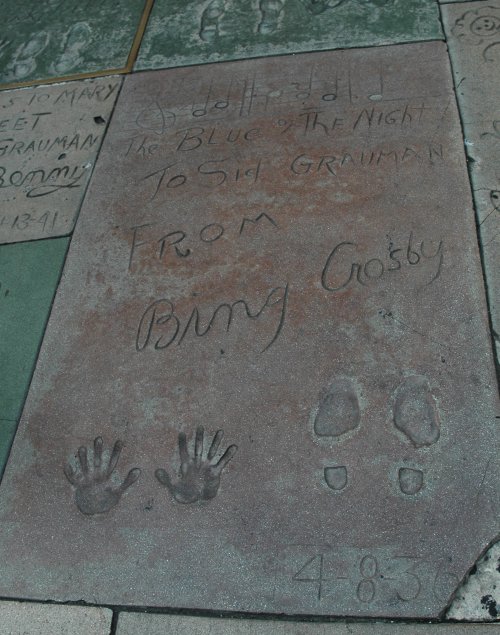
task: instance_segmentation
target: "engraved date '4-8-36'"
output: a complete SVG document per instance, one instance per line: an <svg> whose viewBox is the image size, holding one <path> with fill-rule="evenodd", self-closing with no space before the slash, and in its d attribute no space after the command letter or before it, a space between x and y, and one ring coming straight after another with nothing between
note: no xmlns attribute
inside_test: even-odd
<svg viewBox="0 0 500 635"><path fill-rule="evenodd" d="M312 605L335 605L341 602L353 603L361 608L375 605L379 602L409 602L435 599L445 601L459 582L458 578L452 571L452 558L443 558L439 561L434 561L422 556L392 553L386 548L366 548L345 547L337 549L328 545L297 545L286 546L281 555L276 577L275 598L279 596L308 598Z"/></svg>

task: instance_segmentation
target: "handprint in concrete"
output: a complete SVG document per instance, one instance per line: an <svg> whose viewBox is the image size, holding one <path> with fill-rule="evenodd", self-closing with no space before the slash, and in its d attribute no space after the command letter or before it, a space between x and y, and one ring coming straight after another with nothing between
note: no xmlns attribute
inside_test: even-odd
<svg viewBox="0 0 500 635"><path fill-rule="evenodd" d="M92 461L89 461L87 448L83 446L79 448L77 453L79 466L76 470L69 462L65 467L64 472L68 480L75 489L75 501L78 508L84 515L93 515L107 512L117 505L123 494L139 477L141 472L139 468L131 469L121 484L116 484L114 479L115 471L124 444L119 440L115 443L108 461L103 458L103 440L100 436L94 440Z"/></svg>
<svg viewBox="0 0 500 635"><path fill-rule="evenodd" d="M217 431L205 457L204 452L204 428L200 425L196 431L193 457L189 454L186 435L180 432L178 438L180 461L179 479L174 483L167 472L163 469L157 469L155 473L157 480L167 488L177 502L185 504L213 499L217 495L220 485L221 475L223 470L236 453L238 449L236 445L230 445L217 461L216 457L223 437L223 430Z"/></svg>

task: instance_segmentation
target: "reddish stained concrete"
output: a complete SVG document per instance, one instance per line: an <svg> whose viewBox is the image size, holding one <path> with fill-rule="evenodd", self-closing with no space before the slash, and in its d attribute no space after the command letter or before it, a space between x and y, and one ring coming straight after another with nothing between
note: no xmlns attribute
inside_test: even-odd
<svg viewBox="0 0 500 635"><path fill-rule="evenodd" d="M491 352L487 345L485 303L458 118L444 44L433 43L304 55L141 74L127 77L75 235L16 442L1 490L0 555L4 563L0 594L48 599L256 612L401 617L438 617L464 574L495 533L494 415L497 407ZM82 515L62 468L81 445L89 447L100 434L109 449L118 438L126 443L116 469L122 481L132 467L142 472L110 512ZM218 429L225 431L220 454L231 444L239 448L222 473L217 497L202 503L178 504L154 476L159 467L173 475L179 468L178 433L186 433L191 457L196 427L202 424L210 440ZM420 401L405 404L407 418L418 418L430 403L439 415L440 439L423 448L394 425L394 411L407 377L427 391ZM226 128L263 128L262 138L238 144L206 144L185 153L177 149L181 131L217 116ZM349 403L359 403L360 424L342 436L330 438L314 434L314 421L327 386L352 385L353 394L331 407L331 418L349 416ZM350 149L358 165L296 175L289 168L301 152L316 157L344 154ZM282 135L283 121L302 121L316 108L330 121L337 116L352 124L338 137L297 126ZM260 176L207 188L217 177L200 175L199 166L218 159L234 180L237 166L253 169L262 156ZM228 308L221 308L211 330L201 338L185 328L197 306L203 331L218 306L244 299L255 319L246 318L243 303L236 304L230 328L226 329ZM423 472L423 487L415 495L403 494L398 479L402 469ZM148 306L163 299L146 347L147 327L136 348L137 328ZM172 189L146 177L168 166L189 181ZM346 467L347 486L334 492L325 481L325 468ZM173 231L188 235L158 262L158 240ZM160 223L135 238L157 243L137 247L128 272L134 225ZM360 167L360 153L398 148L399 160L376 158ZM200 241L200 230L213 222L224 226L224 236L210 244ZM148 158L126 152L133 138L159 146ZM440 152L401 161L406 149L430 147ZM362 111L374 108L371 126L352 126ZM338 74L337 99L321 100ZM419 114L397 123L407 104ZM292 83L306 84L313 72L310 96ZM209 115L193 117L204 105L209 91ZM230 87L235 100L221 109ZM168 313L165 299L175 304L175 318ZM259 224L240 223L266 213ZM328 256L341 242L340 258Z"/></svg>

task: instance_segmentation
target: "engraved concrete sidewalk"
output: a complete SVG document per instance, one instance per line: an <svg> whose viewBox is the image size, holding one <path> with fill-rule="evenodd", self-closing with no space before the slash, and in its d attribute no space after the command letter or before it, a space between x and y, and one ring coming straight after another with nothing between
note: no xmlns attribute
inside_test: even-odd
<svg viewBox="0 0 500 635"><path fill-rule="evenodd" d="M499 632L500 546L499 376L500 114L500 0L254 0L219 0L21 1L7 2L0 40L0 635L209 633L299 635L488 635Z"/></svg>

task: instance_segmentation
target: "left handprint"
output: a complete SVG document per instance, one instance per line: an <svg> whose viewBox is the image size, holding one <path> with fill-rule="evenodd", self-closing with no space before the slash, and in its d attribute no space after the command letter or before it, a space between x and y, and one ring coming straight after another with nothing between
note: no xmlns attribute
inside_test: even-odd
<svg viewBox="0 0 500 635"><path fill-rule="evenodd" d="M118 462L123 445L120 440L116 441L108 461L103 460L103 440L100 436L94 439L92 465L89 464L87 448L83 446L78 449L78 455L79 469L75 470L69 462L64 468L64 472L68 480L75 488L75 501L78 508L84 515L93 515L108 512L119 502L122 495L139 477L141 472L140 468L134 468L129 471L124 481L120 484L114 484L112 477Z"/></svg>

